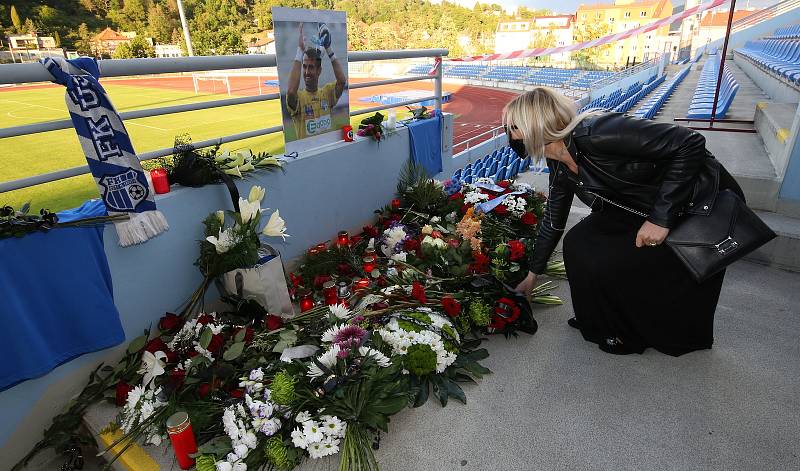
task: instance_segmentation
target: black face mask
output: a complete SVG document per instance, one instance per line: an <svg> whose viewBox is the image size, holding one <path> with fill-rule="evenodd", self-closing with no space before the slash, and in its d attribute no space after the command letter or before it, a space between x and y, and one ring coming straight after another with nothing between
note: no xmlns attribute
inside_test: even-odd
<svg viewBox="0 0 800 471"><path fill-rule="evenodd" d="M509 147L521 158L525 158L527 155L527 153L523 139L512 139L508 126L505 126L505 130L508 138L509 143Z"/></svg>

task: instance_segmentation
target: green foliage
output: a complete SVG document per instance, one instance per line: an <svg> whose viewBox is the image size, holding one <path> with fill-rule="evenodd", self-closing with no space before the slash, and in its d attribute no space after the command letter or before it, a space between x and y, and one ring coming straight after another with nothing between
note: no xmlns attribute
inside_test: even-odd
<svg viewBox="0 0 800 471"><path fill-rule="evenodd" d="M437 355L429 345L421 344L414 344L407 349L407 352L403 359L404 366L408 371L417 376L426 376L436 371Z"/></svg>
<svg viewBox="0 0 800 471"><path fill-rule="evenodd" d="M137 36L128 43L124 43L119 45L113 54L113 58L118 59L143 58L154 57L155 55L154 49L143 36Z"/></svg>
<svg viewBox="0 0 800 471"><path fill-rule="evenodd" d="M295 467L297 463L296 460L291 459L287 446L281 438L273 435L264 445L265 455L268 461L278 470L289 470Z"/></svg>
<svg viewBox="0 0 800 471"><path fill-rule="evenodd" d="M198 471L216 471L215 460L212 455L202 455L196 458L195 469Z"/></svg>
<svg viewBox="0 0 800 471"><path fill-rule="evenodd" d="M295 379L285 371L280 371L275 375L269 388L270 390L270 400L280 405L289 405L295 398Z"/></svg>
<svg viewBox="0 0 800 471"><path fill-rule="evenodd" d="M15 29L19 32L21 27L22 27L22 23L19 15L16 9L15 5L11 5L10 10L10 16L11 22Z"/></svg>
<svg viewBox="0 0 800 471"><path fill-rule="evenodd" d="M409 160L406 166L402 169L398 180L397 189L397 195L404 207L408 207L414 211L432 214L440 212L448 203L447 198L440 185L428 176L423 167L415 164Z"/></svg>
<svg viewBox="0 0 800 471"><path fill-rule="evenodd" d="M474 300L470 303L469 310L469 316L473 323L478 326L488 326L491 320L492 312L491 307L479 300Z"/></svg>
<svg viewBox="0 0 800 471"><path fill-rule="evenodd" d="M610 34L610 27L608 23L599 21L595 22L588 22L576 23L574 28L575 42L578 43L599 38ZM595 67L605 59L605 52L610 50L613 46L609 44L598 46L577 51L572 54L572 59L576 61L583 67Z"/></svg>

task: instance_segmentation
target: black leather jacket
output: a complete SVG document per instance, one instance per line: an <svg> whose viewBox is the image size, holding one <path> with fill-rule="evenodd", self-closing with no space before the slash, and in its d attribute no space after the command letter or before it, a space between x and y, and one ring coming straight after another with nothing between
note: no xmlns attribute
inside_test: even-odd
<svg viewBox="0 0 800 471"><path fill-rule="evenodd" d="M567 140L567 147L578 166L578 175L573 174L564 164L548 159L550 189L548 199L530 262L530 272L542 274L565 228L574 195L591 207L596 207L594 193L647 214L647 220L662 227L672 228L684 212L703 214L711 210L720 186L721 174L725 186L742 195L741 189L705 147L705 138L700 133L682 126L631 117L616 112L587 117L575 129Z"/></svg>

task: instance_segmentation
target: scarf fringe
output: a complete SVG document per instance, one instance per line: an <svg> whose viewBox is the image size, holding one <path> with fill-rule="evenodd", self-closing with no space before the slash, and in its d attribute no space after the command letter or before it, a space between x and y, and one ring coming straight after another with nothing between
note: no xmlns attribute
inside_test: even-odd
<svg viewBox="0 0 800 471"><path fill-rule="evenodd" d="M141 213L129 213L130 219L114 223L118 234L120 246L125 247L143 243L152 238L168 230L169 226L165 217L160 211L154 210Z"/></svg>

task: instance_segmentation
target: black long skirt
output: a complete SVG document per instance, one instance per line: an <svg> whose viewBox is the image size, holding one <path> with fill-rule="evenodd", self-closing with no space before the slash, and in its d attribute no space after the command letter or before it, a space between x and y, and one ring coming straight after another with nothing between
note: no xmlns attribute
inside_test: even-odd
<svg viewBox="0 0 800 471"><path fill-rule="evenodd" d="M678 356L695 350L712 348L713 340L713 326L714 316L724 277L724 271L698 284L666 245L637 248L635 244L636 235L645 219L607 205L602 211L595 211L572 228L564 238L564 257L574 311L584 339L599 344L607 338L618 337L627 348L640 353L650 346L668 355Z"/></svg>

